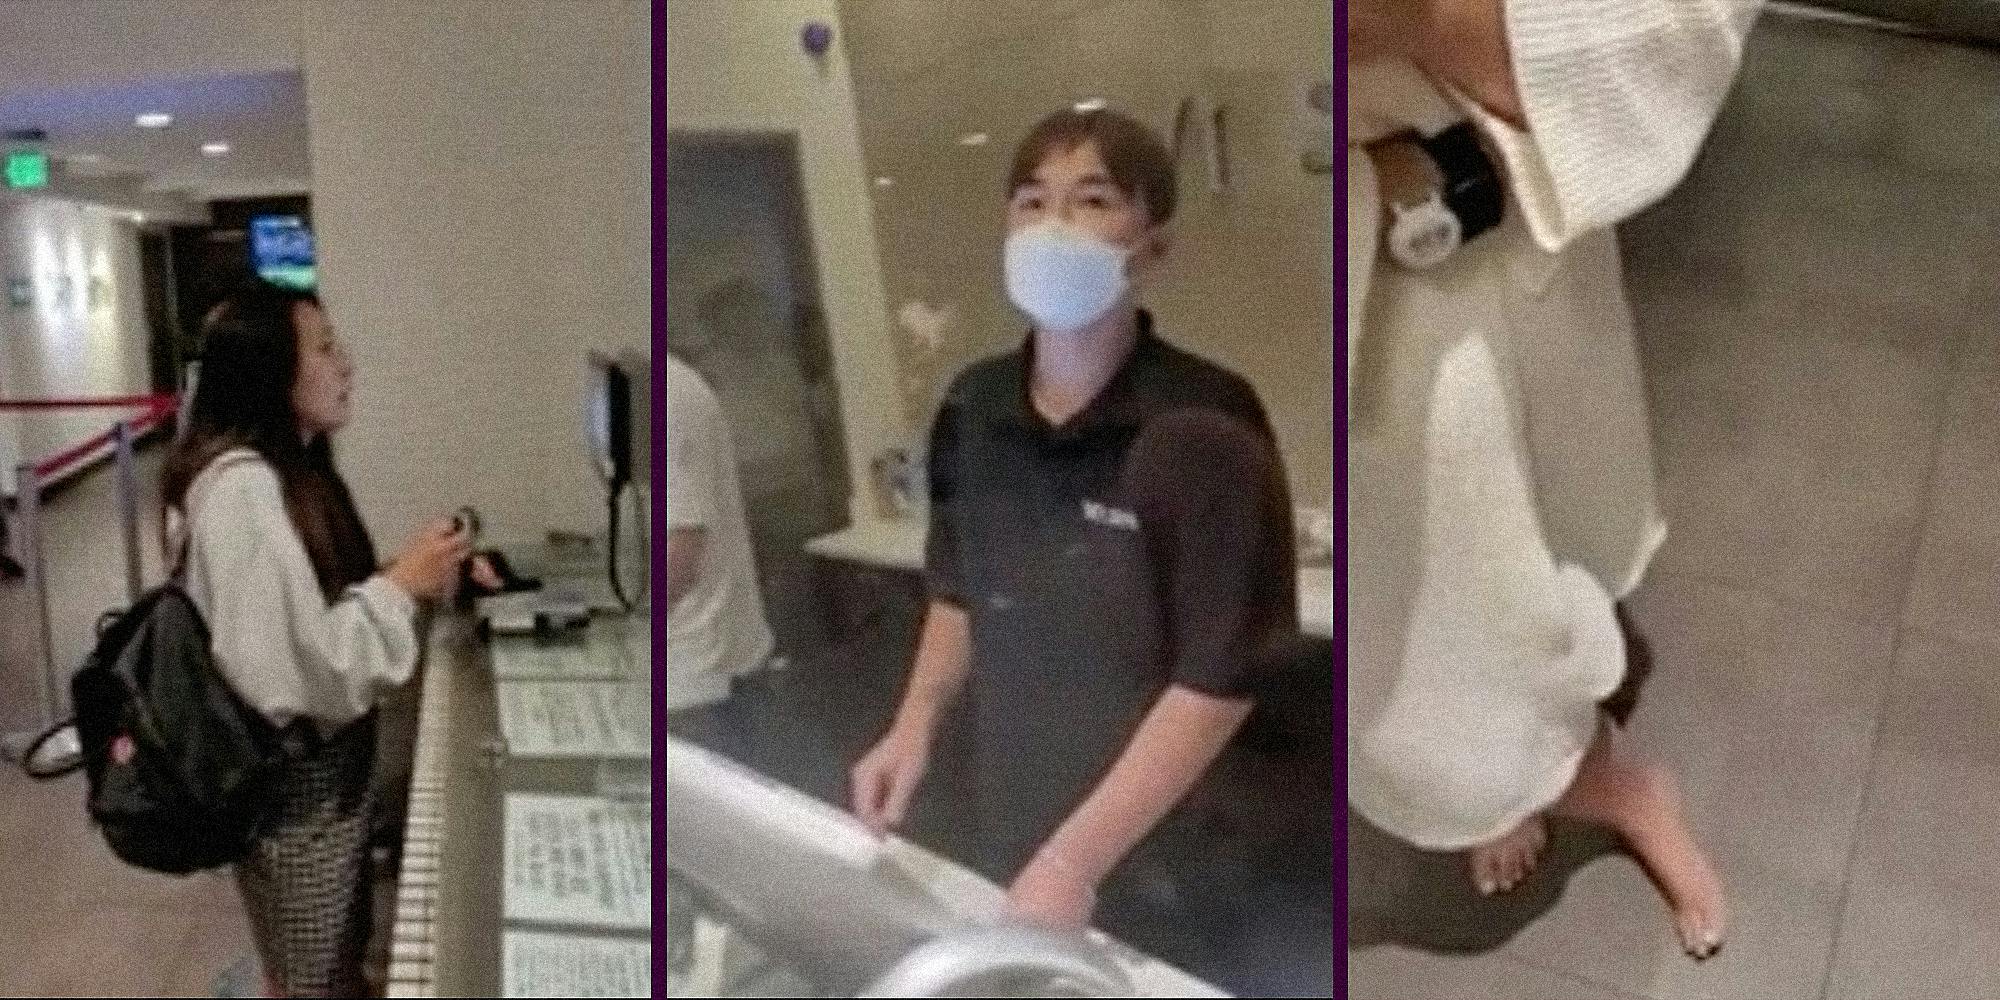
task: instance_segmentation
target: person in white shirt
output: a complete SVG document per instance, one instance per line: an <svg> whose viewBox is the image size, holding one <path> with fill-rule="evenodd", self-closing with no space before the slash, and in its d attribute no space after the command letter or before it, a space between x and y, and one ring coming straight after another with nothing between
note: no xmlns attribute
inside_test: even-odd
<svg viewBox="0 0 2000 1000"><path fill-rule="evenodd" d="M9 554L9 533L7 517L4 507L0 507L0 580L19 579L25 575L25 569Z"/></svg>
<svg viewBox="0 0 2000 1000"><path fill-rule="evenodd" d="M470 554L471 538L444 517L421 531L386 569L378 569L372 540L332 459L330 438L352 415L353 368L314 296L253 281L227 299L205 327L201 374L186 428L167 458L161 479L170 560L181 568L183 586L209 627L215 666L246 705L285 731L295 752L278 773L274 814L236 870L270 996L366 996L362 970L371 912L367 841L372 822L375 703L388 690L409 681L418 659L417 602L447 596Z"/></svg>
<svg viewBox="0 0 2000 1000"><path fill-rule="evenodd" d="M1663 197L1686 173L1730 89L1758 4L1753 0L1354 0L1349 6L1348 230L1349 800L1373 824L1424 849L1467 851L1474 879L1488 892L1512 888L1532 869L1551 812L1612 828L1657 880L1685 951L1703 959L1719 950L1727 927L1722 883L1688 823L1671 773L1627 746L1622 733L1647 656L1616 603L1636 589L1666 532L1656 505L1643 387L1612 227Z"/></svg>
<svg viewBox="0 0 2000 1000"><path fill-rule="evenodd" d="M665 681L669 710L686 719L729 700L733 683L764 668L773 653L775 640L765 615L731 435L715 393L691 367L669 353L666 363L667 483L667 655ZM744 748L714 748L740 754Z"/></svg>

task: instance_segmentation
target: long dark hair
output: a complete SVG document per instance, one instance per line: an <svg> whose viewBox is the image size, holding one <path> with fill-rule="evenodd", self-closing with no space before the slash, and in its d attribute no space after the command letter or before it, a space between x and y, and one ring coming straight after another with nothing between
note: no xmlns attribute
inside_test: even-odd
<svg viewBox="0 0 2000 1000"><path fill-rule="evenodd" d="M187 494L198 474L221 454L235 448L252 448L277 471L288 516L303 540L323 595L331 603L349 586L376 572L376 552L348 489L335 467L330 441L324 433L303 441L292 399L299 366L299 334L294 310L303 303L319 307L318 296L252 279L224 299L205 322L197 385L186 428L165 461L162 477L162 506L186 513Z"/></svg>

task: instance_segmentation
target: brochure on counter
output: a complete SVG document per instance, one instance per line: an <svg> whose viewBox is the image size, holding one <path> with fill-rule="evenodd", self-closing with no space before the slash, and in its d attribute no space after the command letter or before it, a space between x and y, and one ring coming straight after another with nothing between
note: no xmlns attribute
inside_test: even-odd
<svg viewBox="0 0 2000 1000"><path fill-rule="evenodd" d="M508 930L502 937L503 996L510 998L619 998L652 996L650 941L638 939Z"/></svg>
<svg viewBox="0 0 2000 1000"><path fill-rule="evenodd" d="M565 758L650 759L652 744L650 686L632 681L501 681L495 686L501 734L510 756L520 758Z"/></svg>
<svg viewBox="0 0 2000 1000"><path fill-rule="evenodd" d="M518 793L504 796L504 851L503 916L507 922L619 931L648 932L652 915L651 816L650 805L592 797Z"/></svg>

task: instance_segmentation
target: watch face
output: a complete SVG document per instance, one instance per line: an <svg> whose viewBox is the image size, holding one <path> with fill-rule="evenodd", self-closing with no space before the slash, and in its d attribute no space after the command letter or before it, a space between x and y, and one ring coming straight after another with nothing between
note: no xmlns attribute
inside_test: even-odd
<svg viewBox="0 0 2000 1000"><path fill-rule="evenodd" d="M1462 227L1457 217L1435 196L1430 200L1412 208L1394 207L1395 219L1389 234L1389 249L1393 259L1403 266L1420 270L1438 266L1457 250L1462 241Z"/></svg>

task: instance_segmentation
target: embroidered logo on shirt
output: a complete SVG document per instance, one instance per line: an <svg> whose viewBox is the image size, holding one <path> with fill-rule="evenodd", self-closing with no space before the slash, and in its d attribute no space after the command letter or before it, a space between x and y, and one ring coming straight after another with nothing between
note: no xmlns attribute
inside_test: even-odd
<svg viewBox="0 0 2000 1000"><path fill-rule="evenodd" d="M1093 500L1085 499L1082 504L1084 518L1093 523L1109 527L1135 532L1139 530L1139 521L1133 512L1108 506Z"/></svg>

